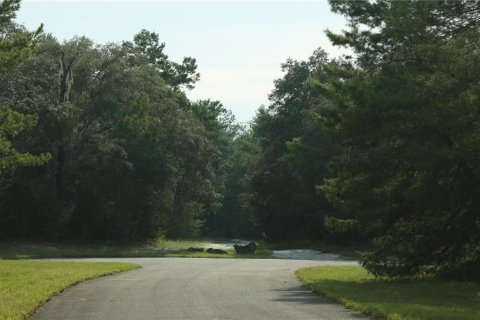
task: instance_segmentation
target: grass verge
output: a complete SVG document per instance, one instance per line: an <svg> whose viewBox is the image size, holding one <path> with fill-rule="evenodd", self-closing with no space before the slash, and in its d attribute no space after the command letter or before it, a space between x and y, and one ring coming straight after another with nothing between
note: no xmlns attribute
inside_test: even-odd
<svg viewBox="0 0 480 320"><path fill-rule="evenodd" d="M300 280L315 292L340 303L347 307L377 318L392 320L475 320L480 319L480 283L450 281L435 279L392 280L384 279L376 279L363 268L358 266L338 267L331 267L323 266L298 270L297 275Z"/></svg>
<svg viewBox="0 0 480 320"><path fill-rule="evenodd" d="M99 263L53 262L11 261L0 260L0 319L7 319L11 320L26 319L39 307L55 295L67 288L82 281L114 273L138 268L139 266L133 264L121 263Z"/></svg>
<svg viewBox="0 0 480 320"><path fill-rule="evenodd" d="M187 247L203 247L208 248L209 241L205 240L158 240L152 243L125 246L88 245L74 244L44 243L39 243L35 244L14 242L10 243L0 243L0 259L32 259L55 258L73 258L102 257L181 257L204 258L270 258L272 253L271 250L260 247L258 251L254 254L246 255L237 255L234 250L227 250L227 254L210 254L206 252L191 252L187 251Z"/></svg>

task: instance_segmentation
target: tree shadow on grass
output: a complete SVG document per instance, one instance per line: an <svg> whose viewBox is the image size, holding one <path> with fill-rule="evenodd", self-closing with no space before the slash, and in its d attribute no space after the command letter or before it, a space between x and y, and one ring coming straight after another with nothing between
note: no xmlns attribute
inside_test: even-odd
<svg viewBox="0 0 480 320"><path fill-rule="evenodd" d="M454 319L480 319L480 283L438 280L434 279L397 280L386 280L372 279L374 280L355 281L319 280L309 285L316 292L354 308L373 315L398 315L423 319L449 320Z"/></svg>

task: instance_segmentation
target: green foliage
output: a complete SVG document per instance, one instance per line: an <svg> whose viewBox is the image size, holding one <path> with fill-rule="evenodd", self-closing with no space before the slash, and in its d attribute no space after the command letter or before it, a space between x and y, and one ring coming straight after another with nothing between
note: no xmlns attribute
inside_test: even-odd
<svg viewBox="0 0 480 320"><path fill-rule="evenodd" d="M269 108L260 108L252 127L252 133L260 149L254 165L249 168L249 204L262 230L271 239L307 237L339 242L369 238L377 249L364 260L364 265L376 275L407 276L430 273L478 279L480 275L479 201L478 141L479 64L480 60L479 3L470 1L351 1L331 0L332 10L347 17L348 29L339 34L326 31L333 44L350 48L355 54L330 61L320 49L305 62L289 60L283 65L284 77L276 81Z"/></svg>
<svg viewBox="0 0 480 320"><path fill-rule="evenodd" d="M191 57L185 57L181 63L174 62L169 60L167 55L163 51L165 47L165 43L160 43L158 34L144 29L134 36L134 42L123 42L124 49L128 51L131 63L135 65L147 63L155 68L161 75L164 81L175 90L179 90L183 87L189 89L193 89L196 82L200 79L200 75L197 71L196 59Z"/></svg>
<svg viewBox="0 0 480 320"><path fill-rule="evenodd" d="M14 171L17 167L26 166L36 166L44 164L51 157L47 152L39 155L34 155L28 152L18 151L18 137L21 132L32 127L36 124L37 119L35 115L27 115L17 112L6 106L0 101L0 183L5 186L5 176ZM0 76L10 70L16 65L27 58L32 52L35 44L35 40L42 30L41 26L36 32L30 33L15 25L11 22L20 6L20 0L6 0L0 3Z"/></svg>
<svg viewBox="0 0 480 320"><path fill-rule="evenodd" d="M234 238L257 238L261 233L252 208L250 205L251 193L251 189L249 183L249 175L255 164L259 151L259 147L253 136L250 132L242 132L230 142L223 158L222 167L224 174L224 195L221 208L215 214L208 217L206 226L207 232L215 236Z"/></svg>
<svg viewBox="0 0 480 320"><path fill-rule="evenodd" d="M323 240L340 243L368 238L377 248L363 263L374 275L405 276L436 274L479 279L480 263L480 173L479 76L480 58L479 1L331 1L332 10L347 17L348 29L338 34L326 31L334 45L349 47L355 55L332 60L319 48L305 61L288 60L281 66L285 76L275 82L268 107L261 107L248 129L236 124L233 115L217 100L190 102L182 90L191 89L199 78L195 59L187 57L180 63L169 60L158 34L144 30L122 44L97 45L85 37L76 37L61 44L51 36L29 31L12 23L19 0L7 0L0 7L0 107L0 134L0 236L66 240L113 242L141 241L161 235L176 238L202 234L233 237L255 237L263 235L272 240L298 239Z"/></svg>
<svg viewBox="0 0 480 320"><path fill-rule="evenodd" d="M346 16L349 22L349 29L341 34L328 34L334 44L347 46L353 49L357 56L355 61L346 60L331 69L333 82L323 89L338 107L322 114L325 125L330 127L332 134L343 147L343 155L330 166L335 175L320 187L330 201L359 221L362 231L377 245L377 250L365 260L365 266L375 274L395 276L429 273L438 273L462 277L478 278L480 256L478 184L480 178L478 170L478 121L479 77L477 71L480 62L478 13L480 8L477 2L464 1L448 2L390 1L368 2L331 1L333 10Z"/></svg>
<svg viewBox="0 0 480 320"><path fill-rule="evenodd" d="M350 219L345 219L345 220L332 217L326 215L325 220L325 225L327 229L332 230L332 232L342 232L342 233L350 231L358 227L358 223L356 220Z"/></svg>
<svg viewBox="0 0 480 320"><path fill-rule="evenodd" d="M2 26L9 23L16 15L16 10L17 12L20 8L20 0L4 0L0 5L0 25Z"/></svg>
<svg viewBox="0 0 480 320"><path fill-rule="evenodd" d="M207 136L219 155L216 163L217 171L216 189L221 193L221 205L211 209L208 215L207 214L203 233L219 237L251 237L256 235L254 222L250 210L242 205L242 199L248 188L244 180L251 160L256 151L255 146L250 134L242 132L242 126L236 123L234 115L218 101L201 100L192 104L191 111L207 130Z"/></svg>
<svg viewBox="0 0 480 320"><path fill-rule="evenodd" d="M181 72L175 68L175 76L184 77L180 73L184 72L188 79L171 81L162 68L163 64L174 65L162 54L157 35L142 31L131 44L98 46L85 37L77 37L62 44L49 36L42 37L34 54L8 73L0 76L5 86L0 89L0 103L15 106L15 111L31 114L21 121L19 113L13 113L24 126L38 122L19 143L22 150L32 150L31 154L41 154L43 158L28 158L38 163L49 154L52 159L42 168L22 168L10 176L10 183L2 191L0 202L0 233L2 237L28 237L40 239L116 242L140 241L162 235L174 237L195 235L201 233L207 216L217 211L221 204L223 188L223 177L219 156L233 133L233 119L227 120L228 112L222 107L215 111L225 115L216 127L201 118L184 94L177 89L184 85L192 85L192 68Z"/></svg>
<svg viewBox="0 0 480 320"><path fill-rule="evenodd" d="M317 114L320 109L328 108L331 103L315 86L329 82L325 69L329 64L326 53L319 48L307 61L288 60L281 68L285 73L284 77L275 82L275 88L270 96L271 103L268 108L261 108L257 114L252 127L253 135L261 150L249 175L250 195L250 202L259 224L269 239L322 238L326 235L323 220L325 215L336 215L335 211L322 194L316 192L316 185L321 184L330 174L327 169L327 164L336 153L335 146L325 130L318 125Z"/></svg>
<svg viewBox="0 0 480 320"><path fill-rule="evenodd" d="M3 0L0 4L0 74L5 73L26 58L33 52L35 41L42 31L42 25L34 32L28 32L12 23L12 20L16 17L16 12L20 7L20 0Z"/></svg>
<svg viewBox="0 0 480 320"><path fill-rule="evenodd" d="M50 155L46 153L39 155L33 155L27 152L19 152L14 147L11 140L15 138L24 130L32 127L36 124L37 120L35 116L22 114L14 111L6 107L0 108L0 178L7 172L11 172L20 166L32 166L41 165L50 159Z"/></svg>

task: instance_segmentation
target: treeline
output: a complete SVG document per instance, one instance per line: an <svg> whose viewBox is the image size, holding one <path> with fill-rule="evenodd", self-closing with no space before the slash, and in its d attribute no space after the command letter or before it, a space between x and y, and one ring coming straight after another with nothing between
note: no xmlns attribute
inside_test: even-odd
<svg viewBox="0 0 480 320"><path fill-rule="evenodd" d="M142 30L130 43L98 45L86 38L80 37L61 43L41 30L30 32L11 22L20 2L16 0L6 0L0 7L0 165L0 235L4 238L32 238L36 239L117 242L142 240L158 236L181 237L197 235L203 232L206 218L221 207L225 176L224 157L238 129L232 114L217 101L190 102L183 91L193 87L199 78L195 59L187 57L180 63L170 61L157 34Z"/></svg>
<svg viewBox="0 0 480 320"><path fill-rule="evenodd" d="M338 241L363 238L375 244L375 251L364 259L364 264L373 274L394 276L434 274L480 279L480 1L350 1L330 0L332 10L346 17L348 28L339 34L326 31L333 45L349 48L353 55L331 60L320 48L306 61L289 60L282 66L286 76L276 82L269 106L259 110L250 134L258 147L254 162L245 172L250 209L268 238L275 239L316 237Z"/></svg>
<svg viewBox="0 0 480 320"><path fill-rule="evenodd" d="M11 22L20 1L6 0L0 7L0 236L5 237L114 242L143 240L158 236L179 237L198 235L264 238L268 240L317 239L342 243L368 241L376 247L373 253L365 257L363 264L376 275L402 276L436 274L480 279L480 18L480 1L330 1L332 10L347 17L347 29L339 34L326 32L333 44L349 48L353 55L332 59L320 48L306 61L287 60L282 66L284 77L277 80L268 105L260 108L248 129L236 124L234 116L217 101L189 101L183 91L193 87L199 78L194 58L185 58L181 63L170 61L157 34L143 30L129 43L98 45L83 37L62 43L38 30L32 33Z"/></svg>

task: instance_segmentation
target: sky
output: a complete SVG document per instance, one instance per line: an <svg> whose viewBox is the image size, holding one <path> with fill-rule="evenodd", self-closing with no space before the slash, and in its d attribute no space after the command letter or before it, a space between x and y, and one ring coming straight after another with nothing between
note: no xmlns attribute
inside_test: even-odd
<svg viewBox="0 0 480 320"><path fill-rule="evenodd" d="M345 25L344 17L331 13L327 1L204 1L95 1L91 0L77 1L71 0L57 1L23 0L16 21L31 30L43 23L45 32L52 34L61 41L83 34L98 43L119 42L133 39L134 34L144 29L158 33L161 41L166 43L165 52L171 60L180 62L184 56L196 57L201 78L194 89L186 93L191 100L206 99L218 100L234 113L239 122L249 122L260 105L268 105L268 95L274 87L273 81L282 77L281 64L288 58L303 60L309 57L316 48L321 47L332 57L339 56L342 51L330 44L325 34L326 29L339 32Z"/></svg>

